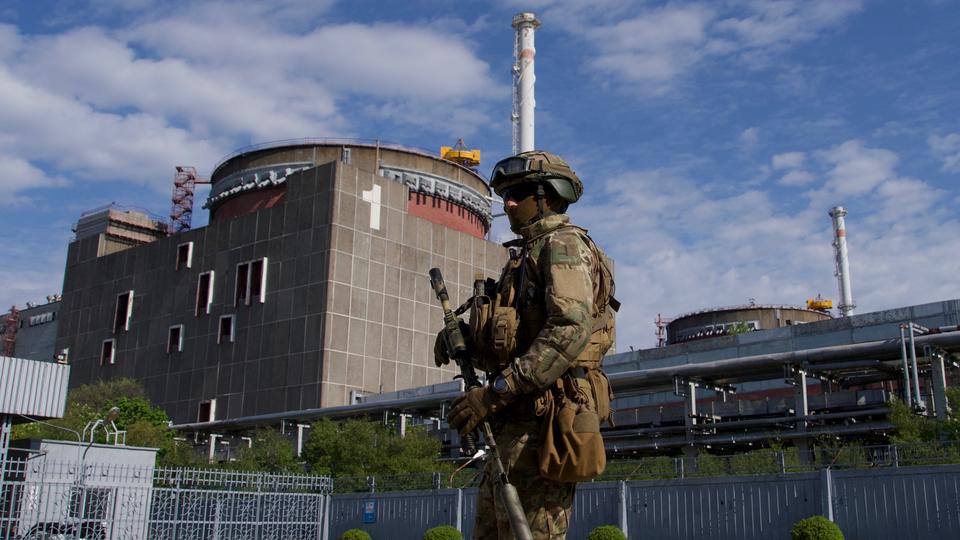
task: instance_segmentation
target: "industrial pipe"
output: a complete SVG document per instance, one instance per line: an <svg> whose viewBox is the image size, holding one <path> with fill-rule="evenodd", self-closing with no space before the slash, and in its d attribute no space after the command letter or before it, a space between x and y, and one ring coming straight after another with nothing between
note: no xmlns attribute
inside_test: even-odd
<svg viewBox="0 0 960 540"><path fill-rule="evenodd" d="M783 366L788 364L818 363L817 369L829 369L831 362L841 363L860 358L887 360L897 359L898 340L894 339L744 357L701 363L616 373L608 375L613 390L620 394L673 391L675 377L697 378L719 383L753 380L780 379L783 374ZM342 418L389 410L403 410L436 408L462 394L462 388L434 394L332 407L307 409L206 422L199 422L174 425L173 430L201 431L275 423L284 420L306 420L323 417ZM960 350L960 330L919 336L916 340L918 346L928 345L949 350Z"/></svg>
<svg viewBox="0 0 960 540"><path fill-rule="evenodd" d="M906 343L905 327L902 323L900 327L901 355L904 380L903 390L905 403L912 407L913 402L910 379L910 368L908 362Z"/></svg>
<svg viewBox="0 0 960 540"><path fill-rule="evenodd" d="M841 299L838 308L842 317L851 316L855 307L852 296L844 216L848 215L843 206L836 206L830 210L829 214L833 220L833 226L835 238L834 243L836 262L836 275L838 279L838 286Z"/></svg>
<svg viewBox="0 0 960 540"><path fill-rule="evenodd" d="M915 401L916 407L920 408L924 407L920 389L918 369L916 354L915 334L914 329L914 322L909 322L910 352L912 367Z"/></svg>

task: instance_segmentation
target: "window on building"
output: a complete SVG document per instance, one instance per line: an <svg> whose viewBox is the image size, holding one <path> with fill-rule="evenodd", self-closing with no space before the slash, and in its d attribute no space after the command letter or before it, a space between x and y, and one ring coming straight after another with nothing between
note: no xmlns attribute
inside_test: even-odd
<svg viewBox="0 0 960 540"><path fill-rule="evenodd" d="M195 315L198 316L211 313L210 312L213 299L214 271L209 271L199 275L196 298L196 302Z"/></svg>
<svg viewBox="0 0 960 540"><path fill-rule="evenodd" d="M235 333L234 316L232 315L225 315L220 317L219 324L218 343L230 342L234 342Z"/></svg>
<svg viewBox="0 0 960 540"><path fill-rule="evenodd" d="M265 256L264 258L238 264L237 268L235 290L235 306L248 305L253 301L265 302L266 296L266 289L267 267L268 260Z"/></svg>
<svg viewBox="0 0 960 540"><path fill-rule="evenodd" d="M169 327L168 334L167 348L166 349L167 354L175 352L182 352L183 348L183 325L176 325Z"/></svg>
<svg viewBox="0 0 960 540"><path fill-rule="evenodd" d="M212 400L200 401L198 409L198 422L209 422L215 420L216 406L216 399L210 399Z"/></svg>
<svg viewBox="0 0 960 540"><path fill-rule="evenodd" d="M178 244L177 250L176 269L178 270L183 267L188 268L192 268L193 242L186 242L188 243Z"/></svg>
<svg viewBox="0 0 960 540"><path fill-rule="evenodd" d="M115 363L115 339L105 339L102 343L100 358L100 365L111 364Z"/></svg>
<svg viewBox="0 0 960 540"><path fill-rule="evenodd" d="M122 331L128 331L130 328L130 321L132 316L134 291L131 290L120 294L117 298L113 331L114 333L118 333Z"/></svg>

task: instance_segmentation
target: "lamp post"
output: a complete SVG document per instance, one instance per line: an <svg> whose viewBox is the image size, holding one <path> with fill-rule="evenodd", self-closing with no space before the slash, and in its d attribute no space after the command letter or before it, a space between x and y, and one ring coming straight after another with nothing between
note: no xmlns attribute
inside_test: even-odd
<svg viewBox="0 0 960 540"><path fill-rule="evenodd" d="M120 413L119 407L114 406L108 411L104 417L88 422L84 429L84 436L89 429L89 441L79 459L79 478L76 487L79 506L77 513L77 517L78 523L77 528L78 532L82 526L85 513L86 499L86 492L84 487L86 472L86 468L85 461L87 453L94 443L95 437L95 433L98 427L113 423L118 417Z"/></svg>

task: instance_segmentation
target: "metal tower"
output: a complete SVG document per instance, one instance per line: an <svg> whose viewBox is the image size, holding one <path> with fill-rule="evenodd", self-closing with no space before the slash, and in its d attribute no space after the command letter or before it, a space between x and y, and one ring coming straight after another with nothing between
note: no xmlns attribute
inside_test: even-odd
<svg viewBox="0 0 960 540"><path fill-rule="evenodd" d="M191 229L195 188L197 184L207 184L211 182L198 178L195 167L177 166L172 197L172 207L170 216L171 228L171 234L187 231Z"/></svg>
<svg viewBox="0 0 960 540"><path fill-rule="evenodd" d="M20 314L16 306L11 306L9 313L4 316L4 328L2 336L2 352L3 356L11 357L15 355L16 342L16 338L19 327L20 319Z"/></svg>

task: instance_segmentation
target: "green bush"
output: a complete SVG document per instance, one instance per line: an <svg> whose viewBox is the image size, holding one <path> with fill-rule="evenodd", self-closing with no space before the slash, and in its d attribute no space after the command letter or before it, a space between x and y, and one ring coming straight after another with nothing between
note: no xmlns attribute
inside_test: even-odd
<svg viewBox="0 0 960 540"><path fill-rule="evenodd" d="M340 540L372 540L370 534L363 530L359 529L351 529L346 531L341 535Z"/></svg>
<svg viewBox="0 0 960 540"><path fill-rule="evenodd" d="M621 530L615 526L611 525L604 525L596 528L591 531L588 536L588 540L627 540L627 538Z"/></svg>
<svg viewBox="0 0 960 540"><path fill-rule="evenodd" d="M423 540L463 540L461 533L454 527L447 525L443 525L432 528L426 531L423 537Z"/></svg>
<svg viewBox="0 0 960 540"><path fill-rule="evenodd" d="M797 522L791 529L791 540L844 540L844 536L837 525L823 516L812 516Z"/></svg>

